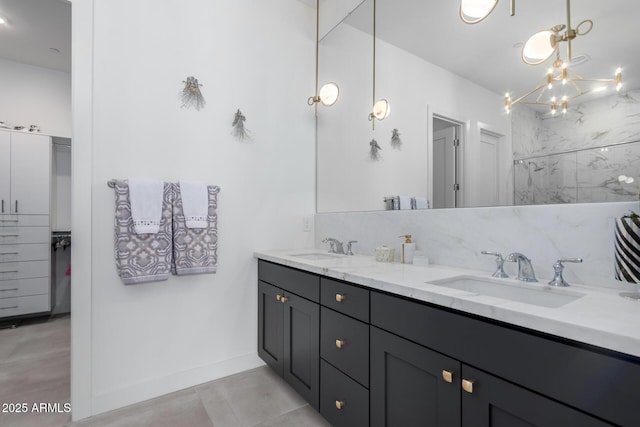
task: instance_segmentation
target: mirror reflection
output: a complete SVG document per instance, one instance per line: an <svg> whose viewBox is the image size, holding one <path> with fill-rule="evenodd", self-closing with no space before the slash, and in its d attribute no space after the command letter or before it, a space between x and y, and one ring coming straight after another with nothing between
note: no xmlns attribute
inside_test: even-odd
<svg viewBox="0 0 640 427"><path fill-rule="evenodd" d="M327 33L321 35L319 58L320 81L337 81L341 90L340 102L318 114L317 200L318 212L336 212L415 208L468 207L526 204L572 203L637 200L640 170L640 58L633 54L640 32L632 19L640 13L640 5L618 0L610 2L581 1L571 5L570 18L574 28L585 19L594 22L591 31L572 40L571 62L567 61L567 42L561 42L552 57L541 65L527 65L521 58L522 46L530 36L544 30L566 26L568 14L563 1L517 2L516 14L510 17L509 2L502 2L481 22L471 26L460 19L459 1L376 0L376 97L387 99L394 109L374 130L366 119L371 109L372 68L373 0L364 0L348 14L321 13ZM558 59L570 65L572 72L584 79L563 85L560 76L551 91L546 84L548 71ZM543 82L543 94L511 105L510 112L505 112L505 92L514 100L536 88ZM613 81L617 67L621 68L622 89L616 93L614 84L597 93L604 80ZM368 144L374 139L380 147L378 161L371 161ZM563 94L570 94L565 113L562 107ZM569 93L579 84L584 95ZM330 0L320 6L335 12ZM551 106L553 97L557 99L554 115Z"/></svg>

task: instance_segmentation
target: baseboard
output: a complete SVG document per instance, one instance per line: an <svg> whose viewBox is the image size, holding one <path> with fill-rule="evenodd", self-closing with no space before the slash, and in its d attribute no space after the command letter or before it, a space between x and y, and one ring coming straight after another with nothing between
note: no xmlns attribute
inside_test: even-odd
<svg viewBox="0 0 640 427"><path fill-rule="evenodd" d="M95 415L130 405L200 384L264 365L263 361L254 352L239 357L175 373L104 393L94 395L92 401L92 415Z"/></svg>

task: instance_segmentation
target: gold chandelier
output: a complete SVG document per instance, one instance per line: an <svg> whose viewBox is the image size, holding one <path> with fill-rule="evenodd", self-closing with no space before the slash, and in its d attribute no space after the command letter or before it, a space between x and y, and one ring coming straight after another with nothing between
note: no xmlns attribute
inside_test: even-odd
<svg viewBox="0 0 640 427"><path fill-rule="evenodd" d="M543 80L532 90L514 99L507 93L505 97L505 109L508 114L511 110L511 106L517 103L535 105L547 105L553 115L559 110L566 114L569 102L583 95L604 90L609 83L613 85L618 92L622 85L622 70L618 67L613 78L584 78L570 68L572 59L572 40L579 36L587 35L593 27L593 21L588 19L580 22L575 29L571 27L571 19L570 0L566 0L566 8L567 24L556 25L547 30L540 31L529 38L522 48L521 58L526 64L537 65L545 62L555 54L556 58ZM471 24L479 22L486 18L493 10L499 0L461 0L460 7L460 16L463 21ZM545 93L555 88L559 83L561 88L568 87L560 98L553 96L548 100L542 99ZM562 42L567 42L567 57L565 61L560 58L559 47ZM511 16L515 14L515 0L511 0ZM594 87L593 82L603 84Z"/></svg>

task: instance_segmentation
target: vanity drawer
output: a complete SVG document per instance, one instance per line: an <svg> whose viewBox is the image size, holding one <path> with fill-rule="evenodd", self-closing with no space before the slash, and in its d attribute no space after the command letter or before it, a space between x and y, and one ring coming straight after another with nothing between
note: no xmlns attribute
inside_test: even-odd
<svg viewBox="0 0 640 427"><path fill-rule="evenodd" d="M361 288L338 281L322 277L321 280L321 304L331 308L342 313L358 319L364 322L369 322L369 290Z"/></svg>
<svg viewBox="0 0 640 427"><path fill-rule="evenodd" d="M323 360L321 360L321 381L320 404L320 412L326 420L328 420L333 427L356 427L369 425L369 391Z"/></svg>
<svg viewBox="0 0 640 427"><path fill-rule="evenodd" d="M48 277L50 273L49 270L49 260L45 261L33 261L0 263L0 281L12 280L29 278Z"/></svg>
<svg viewBox="0 0 640 427"><path fill-rule="evenodd" d="M0 215L0 227L7 227L30 226L41 226L48 227L50 224L50 219L49 215Z"/></svg>
<svg viewBox="0 0 640 427"><path fill-rule="evenodd" d="M258 262L258 278L263 281L315 302L319 302L320 284L320 280L319 276L288 267L260 260Z"/></svg>
<svg viewBox="0 0 640 427"><path fill-rule="evenodd" d="M321 307L321 319L320 352L321 357L367 388L369 384L369 325L334 311L325 307Z"/></svg>
<svg viewBox="0 0 640 427"><path fill-rule="evenodd" d="M21 297L0 299L0 317L5 317L22 315L34 313L48 312L50 309L50 298L48 294L38 295Z"/></svg>
<svg viewBox="0 0 640 427"><path fill-rule="evenodd" d="M0 245L0 263L36 260L48 260L50 255L51 247L48 243L40 243L38 244L27 244L5 245Z"/></svg>
<svg viewBox="0 0 640 427"><path fill-rule="evenodd" d="M19 226L17 227L0 227L0 245L20 244L27 243L45 243L49 244L51 240L51 236L49 227L25 227Z"/></svg>
<svg viewBox="0 0 640 427"><path fill-rule="evenodd" d="M31 295L48 294L49 292L49 280L46 276L41 278L21 279L0 281L0 299L27 296Z"/></svg>

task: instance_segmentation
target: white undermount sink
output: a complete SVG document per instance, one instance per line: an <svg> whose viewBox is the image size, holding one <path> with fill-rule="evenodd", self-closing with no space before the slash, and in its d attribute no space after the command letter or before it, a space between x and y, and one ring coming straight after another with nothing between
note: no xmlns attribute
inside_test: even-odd
<svg viewBox="0 0 640 427"><path fill-rule="evenodd" d="M563 289L552 287L539 283L516 283L504 279L484 278L469 276L458 276L453 278L433 281L427 283L440 286L452 288L480 295L485 295L543 307L554 308L560 307L577 300L586 295L572 290Z"/></svg>
<svg viewBox="0 0 640 427"><path fill-rule="evenodd" d="M335 254L325 253L301 253L299 254L291 254L292 257L295 257L308 260L319 260L334 259L339 258L339 255Z"/></svg>

